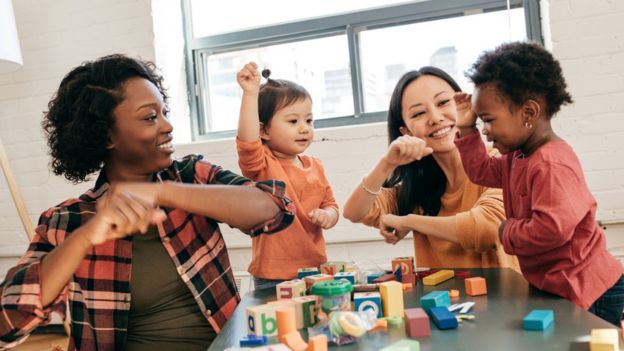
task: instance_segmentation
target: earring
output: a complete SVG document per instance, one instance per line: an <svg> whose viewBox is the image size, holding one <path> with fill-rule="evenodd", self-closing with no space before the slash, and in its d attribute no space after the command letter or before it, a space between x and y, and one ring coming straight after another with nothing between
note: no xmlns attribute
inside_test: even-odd
<svg viewBox="0 0 624 351"><path fill-rule="evenodd" d="M528 129L530 129L534 126L528 121L527 120L524 124L524 126Z"/></svg>

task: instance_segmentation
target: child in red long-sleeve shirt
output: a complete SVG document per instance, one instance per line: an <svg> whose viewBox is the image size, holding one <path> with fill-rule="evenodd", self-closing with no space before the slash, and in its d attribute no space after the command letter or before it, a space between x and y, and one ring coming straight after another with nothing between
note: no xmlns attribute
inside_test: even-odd
<svg viewBox="0 0 624 351"><path fill-rule="evenodd" d="M506 253L517 255L524 276L535 287L563 297L619 327L624 303L624 289L623 266L607 251L604 234L595 219L596 202L586 184L579 160L571 147L551 130L551 119L559 110L561 105L572 102L559 64L550 53L540 46L532 43L508 43L481 55L468 74L475 85L474 96L458 94L455 98L461 111L458 123L460 136L456 141L467 174L474 183L485 186L502 188L507 219L500 226L499 233ZM489 157L475 125L477 117L483 121L483 133L501 153L503 157Z"/></svg>

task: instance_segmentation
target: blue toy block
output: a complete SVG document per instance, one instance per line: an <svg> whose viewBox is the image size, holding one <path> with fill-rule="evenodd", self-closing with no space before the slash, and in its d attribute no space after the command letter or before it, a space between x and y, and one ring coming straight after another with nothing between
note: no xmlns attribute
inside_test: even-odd
<svg viewBox="0 0 624 351"><path fill-rule="evenodd" d="M532 310L523 320L523 326L525 330L544 330L548 328L554 321L554 315L553 310Z"/></svg>
<svg viewBox="0 0 624 351"><path fill-rule="evenodd" d="M439 306L431 307L430 312L432 319L436 325L440 330L450 329L454 329L458 327L458 322L456 318L452 313L448 311L447 307Z"/></svg>
<svg viewBox="0 0 624 351"><path fill-rule="evenodd" d="M382 301L379 292L360 292L355 294L353 299L354 303L354 311L361 312L367 309L372 309L376 314L379 319L383 316L382 311Z"/></svg>
<svg viewBox="0 0 624 351"><path fill-rule="evenodd" d="M260 346L267 345L268 343L268 338L269 337L265 336L247 335L249 336L243 337L240 341L240 347L251 346Z"/></svg>
<svg viewBox="0 0 624 351"><path fill-rule="evenodd" d="M372 283L372 281L380 277L386 273L380 272L376 272L378 273L372 273L367 275L366 280L367 278L367 283Z"/></svg>
<svg viewBox="0 0 624 351"><path fill-rule="evenodd" d="M425 312L429 313L430 308L435 307L448 307L451 305L450 300L449 291L433 291L423 296L420 300L420 306Z"/></svg>

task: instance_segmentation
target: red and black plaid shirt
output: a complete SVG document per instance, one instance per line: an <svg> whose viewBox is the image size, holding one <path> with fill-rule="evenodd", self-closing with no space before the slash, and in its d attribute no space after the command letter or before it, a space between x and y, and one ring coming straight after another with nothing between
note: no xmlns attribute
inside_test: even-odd
<svg viewBox="0 0 624 351"><path fill-rule="evenodd" d="M44 309L40 296L40 261L69 235L92 217L96 210L96 201L110 188L105 175L101 173L94 188L84 194L78 199L72 199L48 210L42 214L34 237L26 253L14 268L10 269L1 286L0 329L0 348L13 346L21 342L35 327L48 323L51 311L65 316L66 302L69 302L71 321L71 336L69 350L122 350L125 345L130 305L130 278L132 259L132 236L93 247L86 256L68 284L53 303ZM181 279L186 283L202 312L218 333L229 318L240 300L234 279L225 243L216 221L178 209L164 208L168 218L157 228L163 245L176 266ZM248 179L201 160L201 156L193 155L172 163L170 167L155 176L156 181L173 181L186 183L243 185L257 187L270 194L281 209L276 217L250 230L250 236L279 231L292 223L295 208L285 194L284 183L277 181L252 182Z"/></svg>

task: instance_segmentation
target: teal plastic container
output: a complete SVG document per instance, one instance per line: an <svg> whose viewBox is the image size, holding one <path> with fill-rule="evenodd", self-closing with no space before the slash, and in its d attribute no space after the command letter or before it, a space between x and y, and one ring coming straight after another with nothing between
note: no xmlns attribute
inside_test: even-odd
<svg viewBox="0 0 624 351"><path fill-rule="evenodd" d="M311 294L319 296L322 298L321 307L324 312L328 314L334 311L351 311L351 293L353 290L353 285L348 280L343 279L339 280L323 281L314 284L311 289Z"/></svg>

